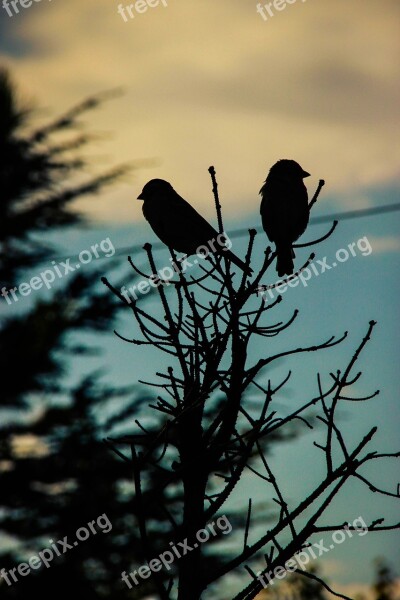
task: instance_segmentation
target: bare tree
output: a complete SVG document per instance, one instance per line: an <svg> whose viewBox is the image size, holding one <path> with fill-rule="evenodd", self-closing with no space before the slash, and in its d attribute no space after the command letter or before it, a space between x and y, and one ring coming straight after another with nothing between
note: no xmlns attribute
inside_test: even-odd
<svg viewBox="0 0 400 600"><path fill-rule="evenodd" d="M378 428L374 427L358 441L346 440L338 424L337 407L349 398L345 391L361 377L353 372L361 353L371 336L375 322L371 322L344 370L330 374L330 381L324 385L321 375L316 376L316 395L286 416L280 416L276 401L291 375L278 382L262 382L265 368L281 358L303 353L321 352L341 343L348 335L335 336L311 346L298 346L252 362L251 341L257 336L268 338L276 336L293 324L298 314L296 309L286 323L269 324L262 321L282 299L280 295L268 305L259 297L263 279L276 257L268 246L260 271L252 277L231 273L229 262L208 255L209 268L200 267L204 273L196 279L181 267L174 251L170 248L171 260L176 272L175 281L162 281L150 243L145 248L151 273L143 273L129 256L129 262L136 273L153 283L157 290L163 318L142 308L140 302L123 294L104 277L103 282L133 314L139 333L133 340L117 333L122 340L139 346L150 345L167 354L173 364L152 384L160 392L151 408L165 416L163 428L148 431L139 421L140 434L107 440L114 450L132 463L136 496L135 509L147 561L156 556L149 542L148 498L159 501L170 517L170 541L186 539L191 549L175 563L169 583L165 586L160 573L153 573L160 599L198 600L209 586L222 582L237 567L245 565L251 579L234 600L247 600L255 597L264 587L262 576L275 570L304 548L316 534L336 530L353 529L348 523L324 525L321 520L339 492L352 477L360 480L373 492L395 498L398 494L377 488L363 473L363 467L371 462L400 455L366 451ZM264 481L270 498L279 505L274 520L253 543L249 544L249 533L252 522L252 503L250 497L246 521L243 527L244 544L213 569L204 568L204 551L196 535L224 506L246 469ZM318 419L326 431L325 444L314 444L325 457L326 474L313 491L289 506L267 455L267 447L275 435L285 432L299 419L312 429L309 412L311 408L318 413ZM262 393L264 399L257 408L258 412L245 408L245 396L252 389ZM223 233L223 224L214 167L210 167L219 228ZM169 490L182 490L181 500L168 508L165 502ZM250 229L245 263L250 266L256 232ZM383 525L383 517L367 525L370 532L394 528L400 525ZM326 240L336 227L336 222L323 238L298 246L310 246ZM252 567L262 557L266 558L263 570L256 574ZM322 179L309 207L314 205L324 183ZM120 449L125 445L130 449L129 459ZM300 571L305 576L320 580L314 575ZM313 253L300 271L315 257Z"/></svg>

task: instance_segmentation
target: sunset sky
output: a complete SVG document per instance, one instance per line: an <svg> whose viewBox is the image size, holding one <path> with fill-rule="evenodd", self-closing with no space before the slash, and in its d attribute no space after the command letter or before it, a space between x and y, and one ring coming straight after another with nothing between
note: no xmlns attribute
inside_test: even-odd
<svg viewBox="0 0 400 600"><path fill-rule="evenodd" d="M176 189L205 211L210 211L207 166L216 164L226 196L226 211L233 215L256 209L258 191L269 167L280 157L294 157L313 175L310 185L325 177L340 209L372 205L371 186L392 184L399 174L399 146L395 120L400 100L398 75L400 46L399 24L400 4L395 0L310 0L289 5L265 22L257 12L254 0L171 0L166 8L160 5L125 22L117 11L119 2L107 0L42 0L10 17L0 8L0 57L13 69L24 95L54 114L98 91L122 86L126 95L109 103L89 123L114 137L99 150L105 162L156 158L156 166L141 170L126 188L89 204L94 217L119 221L140 217L140 206L128 202L149 178L158 176L172 181Z"/></svg>
<svg viewBox="0 0 400 600"><path fill-rule="evenodd" d="M158 177L169 180L177 191L210 219L214 218L208 166L216 166L226 222L233 228L259 224L259 190L270 166L280 158L294 158L312 175L306 182L311 195L321 177L327 182L314 212L315 216L398 202L400 166L399 121L400 91L400 2L393 0L298 0L265 21L257 12L255 0L170 0L125 22L118 12L118 0L39 0L10 17L0 3L0 64L9 68L24 100L37 103L37 123L47 121L88 96L119 87L124 92L84 119L88 130L106 134L100 144L90 146L94 172L119 163L138 161L139 167L125 181L98 197L82 200L78 203L96 225L91 241L110 235L117 249L155 238L143 220L140 203L135 199L147 180ZM398 273L400 242L398 213L345 222L323 250L328 254L366 235L374 248L371 257L359 257L302 290L294 290L288 301L301 305L305 319L301 333L323 336L354 327L346 358L364 333L369 319L376 318L381 325L364 364L369 391L382 387L387 405L375 405L371 413L364 412L355 429L368 418L383 427L382 440L398 447L398 425L398 360ZM323 568L346 594L365 588L371 580L371 559L381 553L395 564L399 537L392 534L375 542L369 539L328 555ZM121 380L131 377L131 364L126 358L126 348L112 341L109 360ZM85 234L73 232L64 241L71 255L85 247ZM144 352L137 360L138 370L145 374L155 360ZM360 514L364 491L355 490L354 517ZM399 520L397 509L390 503L392 523ZM326 226L308 234L308 238L326 231ZM396 470L389 471L396 486ZM245 251L238 241L237 252ZM373 378L379 372L379 386ZM316 315L321 319L314 330Z"/></svg>

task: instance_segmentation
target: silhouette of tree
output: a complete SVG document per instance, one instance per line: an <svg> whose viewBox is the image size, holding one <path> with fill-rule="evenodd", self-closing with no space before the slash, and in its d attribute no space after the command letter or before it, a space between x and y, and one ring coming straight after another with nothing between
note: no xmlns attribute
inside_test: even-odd
<svg viewBox="0 0 400 600"><path fill-rule="evenodd" d="M373 587L373 589L376 595L376 600L396 600L395 593L395 582L396 578L394 573L391 568L386 561L380 558L375 561L376 574L376 578Z"/></svg>
<svg viewBox="0 0 400 600"><path fill-rule="evenodd" d="M6 574L45 548L51 548L50 540L74 539L77 530L105 513L113 528L105 534L97 526L97 533L64 554L54 557L50 568L41 567L25 577L16 572L17 583L9 573L10 586L4 577L0 577L1 597L7 599L36 596L44 600L52 598L69 599L78 592L93 600L109 597L118 600L146 598L154 589L154 581L143 581L139 587L130 589L121 580L121 573L133 564L142 564L146 558L132 513L137 503L130 485L132 471L130 462L121 461L103 440L106 434L128 426L148 396L136 386L125 388L103 384L104 370L90 373L74 384L64 383L70 359L91 354L97 349L76 341L78 334L107 332L121 307L100 284L100 269L91 264L91 269L68 275L44 298L38 295L20 308L20 304L9 305L5 297L0 298L3 315L0 327L0 345L2 360L2 385L0 420L0 567ZM1 288L8 290L18 284L37 265L49 265L58 246L46 242L44 234L67 231L86 220L72 206L73 200L101 191L127 171L128 167L119 167L84 181L85 158L76 156L95 136L74 133L80 118L107 98L107 93L84 101L61 117L33 132L30 124L34 109L22 107L10 77L4 69L0 74L0 140L2 160L0 164L1 213L0 262ZM144 495L152 525L149 535L153 548L162 553L169 541L165 536L168 511L180 497L178 490L158 505ZM207 563L215 568L219 558L210 556ZM155 473L153 486L159 486L159 473ZM72 183L76 175L79 183Z"/></svg>
<svg viewBox="0 0 400 600"><path fill-rule="evenodd" d="M53 598L55 589L59 598L70 598L74 591L84 592L91 598L109 597L115 587L119 574L135 550L139 554L136 533L127 507L131 500L131 495L125 491L129 478L125 464L115 461L105 446L99 442L99 428L93 417L94 412L105 409L104 397L116 399L116 391L99 385L93 377L88 377L72 391L68 406L45 407L42 416L33 423L3 427L1 450L3 468L7 463L10 467L1 473L2 498L1 503L9 513L6 520L2 519L1 528L6 533L20 541L17 547L1 559L1 566L8 571L44 548L51 548L50 540L63 540L65 535L73 542L76 531L104 513L112 525L112 530L105 533L97 526L97 533L58 558L53 550L54 561L49 569L43 568L23 579L17 572L18 583L8 576L13 585L3 590L6 598L20 598L35 592L41 598ZM22 452L24 436L30 436L32 448ZM122 588L118 592L117 598L129 597ZM124 391L130 406L129 390Z"/></svg>
<svg viewBox="0 0 400 600"><path fill-rule="evenodd" d="M79 116L103 102L101 95L86 100L53 122L32 132L28 128L33 109L22 106L8 72L3 69L0 73L0 177L1 195L0 212L0 267L2 290L8 290L17 284L19 277L32 266L50 257L54 247L44 241L43 233L50 230L63 232L73 225L84 223L85 218L70 206L75 199L98 192L127 172L127 167L119 167L80 183L67 184L84 171L87 162L75 152L91 140L91 136L72 133L79 123ZM89 326L100 319L104 325L113 311L104 294L100 303L97 291L90 309L81 301L78 307L76 299L83 290L91 287L97 279L97 274L72 276L71 283L49 301L37 302L23 318L6 315L2 326L0 344L3 360L3 384L2 405L14 408L25 405L28 394L38 392L54 391L54 382L62 370L61 361L54 351L68 329ZM17 363L24 377L16 377L15 367ZM57 140L60 134L71 135L62 141ZM1 301L5 306L5 295ZM52 384L46 380L51 377Z"/></svg>
<svg viewBox="0 0 400 600"><path fill-rule="evenodd" d="M1 556L1 567L8 572L55 540L74 539L76 530L104 514L113 526L106 534L100 530L50 563L52 568L35 570L12 585L0 578L1 597L13 599L35 594L46 600L55 597L68 600L77 591L92 599L135 600L156 593L163 599L174 597L177 582L179 600L197 600L205 590L226 598L226 579L237 566L246 565L251 581L235 598L253 598L263 588L255 571L265 557L262 573L277 568L320 532L344 529L346 524L320 526L320 518L346 480L357 476L379 493L394 495L378 489L357 471L367 462L392 455L362 454L376 428L349 449L334 417L337 406L346 396L344 389L357 380L350 374L374 327L373 321L345 370L331 375L333 383L325 389L319 376L316 397L282 418L275 403L288 378L276 383L259 377L266 366L284 356L327 349L345 338L331 339L319 345L282 351L248 366L252 337L273 338L294 322L297 312L285 324L261 325L262 316L281 300L267 306L255 298L275 255L267 248L263 267L251 282L244 276L237 286L227 264L214 262L197 281L180 271L169 295L161 283L157 289L165 320L121 296L117 285L103 279L114 295L98 288L99 270L71 275L48 298L30 302L25 310L7 311L0 327L3 372L2 417L0 425L0 530L14 541ZM71 205L75 199L101 191L126 171L125 166L81 182L86 161L76 153L93 139L86 135L70 135L85 112L98 106L108 95L91 97L48 125L32 132L29 127L32 109L21 106L7 72L0 72L0 133L1 245L0 268L2 286L11 289L34 264L49 260L55 248L43 240L48 230L66 231L84 220ZM70 355L82 356L94 350L84 344L71 344L70 333L108 331L119 309L132 311L143 337L126 340L134 344L152 344L176 362L154 383L162 390L152 406L156 409L152 430L139 423L139 430L132 432L131 423L148 397L136 389L104 385L99 372L86 375L75 385L63 382ZM308 496L290 508L270 465L269 450L276 441L295 438L299 421L311 427L316 423L307 410L320 407L319 419L327 431L325 453L327 476ZM256 507L250 500L246 519L230 508L225 510L235 530L229 548L221 547L222 533L195 548L197 531L218 519L225 504L246 470L269 486L265 504ZM170 567L130 588L120 581L120 574L132 564L144 564L184 538L194 548ZM266 530L252 543L255 512ZM152 274L158 272L150 245L145 246ZM219 221L222 226L215 172L211 170ZM246 262L250 264L256 234L251 230ZM251 405L250 388L264 395L264 400ZM369 525L370 531L390 529L378 519ZM332 450L335 440L343 453L342 461ZM307 581L316 594L322 584ZM236 545L242 529L244 538L240 551ZM145 276L130 259L130 265L141 277ZM305 510L308 516L306 523L298 521Z"/></svg>
<svg viewBox="0 0 400 600"><path fill-rule="evenodd" d="M168 586L156 579L160 599L197 600L211 588L211 595L219 588L226 598L227 577L240 566L246 567L251 581L235 596L235 600L250 600L263 590L262 576L272 573L323 532L337 531L353 535L354 526L349 523L326 524L322 521L337 495L351 478L356 478L378 494L396 497L394 493L379 489L364 475L362 468L370 462L400 455L366 451L378 428L374 427L360 440L347 440L338 423L337 409L348 397L346 390L360 378L361 373L352 374L357 362L374 329L375 321L371 322L344 370L330 371L330 381L325 384L320 373L316 378L316 395L287 415L279 415L279 397L291 373L278 383L264 377L265 368L283 357L325 351L343 342L348 333L308 346L299 345L252 362L251 343L255 337L267 339L277 336L293 324L298 314L297 310L283 323L263 323L263 319L282 300L281 296L268 305L258 298L263 279L276 257L267 247L261 269L252 279L243 273L236 278L230 270L229 262L208 256L209 268L200 267L203 273L197 279L180 264L175 252L169 249L176 274L174 280L163 281L150 244L145 244L149 267L147 274L129 257L129 263L134 271L157 287L159 304L152 312L144 310L138 299L130 298L104 276L103 282L132 316L138 332L134 337L116 332L121 341L139 346L151 345L167 356L171 365L149 384L156 390L151 408L164 417L163 427L149 431L139 423L141 431L128 436L112 437L109 442L130 461L134 474L138 525L147 562L156 556L149 534L148 504L144 499L145 493L161 504L169 490L181 489L182 501L174 506L167 537L175 544L186 538L191 550L172 565ZM311 408L318 411L318 418L326 433L325 444L314 442L318 452L322 453L326 467L325 477L301 499L289 503L281 487L282 474L274 473L265 446L274 434L284 432L299 419L312 429L307 413ZM235 528L235 553L213 569L205 567L206 546L198 543L197 533L220 514L227 501L248 469L266 485L266 497L279 506L272 524L266 522L262 533L253 534L255 519L250 496L246 521ZM210 167L220 234L223 230L221 210L214 168ZM369 533L394 528L399 525L382 525L383 519L379 518L367 525ZM247 267L251 264L256 232L250 229L248 248L245 260ZM259 393L259 402L254 406L249 403L249 391ZM321 242L332 233L338 223L334 223L330 231L320 239L300 246L307 246ZM309 206L314 204L323 185L322 180ZM163 474L161 478L152 477L157 471Z"/></svg>
<svg viewBox="0 0 400 600"><path fill-rule="evenodd" d="M8 572L41 550L67 535L73 538L76 530L105 512L112 525L112 530L106 534L100 531L65 555L57 556L49 569L42 567L25 578L17 573L18 582L8 585L4 577L0 578L1 598L39 597L69 599L78 591L92 600L112 596L120 599L142 597L147 585L137 595L118 583L120 570L142 553L128 507L133 499L127 487L131 474L128 466L118 461L101 440L101 428L95 416L101 414L108 428L125 422L137 409L142 399L137 390L107 386L100 381L100 373L91 373L75 384L61 383L71 353L77 358L93 351L85 344L71 344L71 333L106 331L119 307L101 288L97 268L65 277L48 297L11 307L2 297L3 317L0 328L0 344L2 359L2 382L0 432L0 528L3 539L0 558L0 566ZM107 94L89 98L59 118L35 131L31 127L32 109L22 107L11 79L3 69L0 73L0 212L0 269L2 288L11 289L36 264L49 262L56 248L44 241L44 234L50 231L63 232L78 224L84 224L84 218L71 207L75 199L99 192L126 172L129 167L117 167L106 173L84 179L86 160L77 154L93 137L75 133L80 117L106 100ZM5 533L12 543L5 545Z"/></svg>
<svg viewBox="0 0 400 600"><path fill-rule="evenodd" d="M82 176L88 163L78 152L93 140L94 136L75 133L81 116L86 112L94 109L114 93L109 92L89 98L50 123L34 131L27 130L34 108L23 105L7 71L3 68L0 72L0 148L2 159L0 166L1 195L0 216L1 264L2 282L10 284L16 281L17 276L29 266L49 257L52 246L44 242L42 233L58 227L62 229L85 222L85 217L72 206L75 199L97 193L127 172L129 166L123 166L73 184L69 183L78 175Z"/></svg>

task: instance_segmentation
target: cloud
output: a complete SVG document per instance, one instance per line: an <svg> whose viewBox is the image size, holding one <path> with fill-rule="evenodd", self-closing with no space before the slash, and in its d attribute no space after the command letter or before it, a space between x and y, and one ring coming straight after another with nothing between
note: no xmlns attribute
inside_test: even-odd
<svg viewBox="0 0 400 600"><path fill-rule="evenodd" d="M394 0L365 0L294 3L265 23L256 12L255 4L234 0L203 0L171 0L166 8L159 6L125 23L117 12L118 1L100 0L53 2L42 0L9 20L14 43L24 44L30 53L2 53L5 60L14 69L22 88L46 107L61 111L85 95L120 85L126 89L125 97L111 102L89 120L91 128L115 133L114 140L93 150L104 155L103 163L155 157L161 164L138 172L131 180L131 187L108 193L98 200L82 202L80 206L99 219L118 220L141 218L139 205L130 201L147 180L155 176L171 180L178 191L204 213L211 216L213 206L207 167L213 163L216 167L226 214L236 215L257 209L259 188L270 166L280 157L296 158L313 175L312 188L320 177L326 178L328 191L351 209L351 193L363 194L363 187L393 179L398 172L400 150L394 125L399 102L398 63L399 40L395 29L400 5Z"/></svg>
<svg viewBox="0 0 400 600"><path fill-rule="evenodd" d="M373 250L374 254L397 252L400 250L400 237L391 236L381 237L369 237L368 238Z"/></svg>

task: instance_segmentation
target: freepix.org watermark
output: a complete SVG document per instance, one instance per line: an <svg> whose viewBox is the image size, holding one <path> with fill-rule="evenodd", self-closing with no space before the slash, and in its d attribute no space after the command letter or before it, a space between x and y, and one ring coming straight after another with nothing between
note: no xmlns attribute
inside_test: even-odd
<svg viewBox="0 0 400 600"><path fill-rule="evenodd" d="M124 7L122 3L118 5L117 12L121 15L122 19L126 22L135 18L135 16L142 14L147 12L148 8L155 8L161 5L167 7L168 5L166 0L135 0L137 1Z"/></svg>
<svg viewBox="0 0 400 600"><path fill-rule="evenodd" d="M137 293L144 295L151 291L151 287L156 288L161 285L170 285L169 281L173 278L174 274L184 273L187 269L196 265L202 260L206 259L209 254L217 251L218 246L222 252L232 248L232 243L227 234L224 232L219 234L213 239L209 240L206 244L200 246L196 249L195 256L197 257L190 260L186 256L179 260L179 264L175 263L173 258L169 259L172 265L164 267L158 270L157 274L153 274L147 279L142 279L138 284L131 286L127 290L126 286L122 286L120 293L130 305L132 302L131 295L136 302L138 298Z"/></svg>
<svg viewBox="0 0 400 600"><path fill-rule="evenodd" d="M81 527L75 532L76 540L70 543L68 541L68 536L64 536L63 540L59 540L54 543L52 539L49 540L51 547L44 548L35 555L31 556L27 562L20 563L18 566L7 571L4 568L0 570L0 577L4 579L7 585L10 586L19 581L17 574L22 577L29 575L31 571L38 569L43 565L48 569L55 556L59 557L80 544L78 542L84 542L92 535L98 534L96 527L103 533L107 533L111 531L112 525L106 514L104 513L97 518L87 523L87 527Z"/></svg>
<svg viewBox="0 0 400 600"><path fill-rule="evenodd" d="M256 4L256 9L257 13L261 16L264 21L267 21L275 15L277 11L282 11L289 5L295 4L297 0L274 0L271 2L269 2L264 5L260 3ZM301 0L302 3L306 2L306 0Z"/></svg>
<svg viewBox="0 0 400 600"><path fill-rule="evenodd" d="M331 544L322 539L306 547L301 551L296 554L282 566L277 566L274 570L263 574L260 570L257 574L257 578L265 589L269 585L273 585L275 579L281 580L289 573L291 573L299 569L304 570L311 559L315 560L331 550L337 545L341 544L346 540L353 537L355 532L358 536L365 536L368 532L368 527L363 518L360 516L353 520L353 524L346 524L343 528L334 531L331 538Z"/></svg>
<svg viewBox="0 0 400 600"><path fill-rule="evenodd" d="M90 263L94 259L100 258L99 249L105 257L112 257L115 253L115 249L109 237L99 243L92 245L90 249L86 249L81 251L78 256L79 262L74 266L70 264L72 259L69 258L62 262L57 263L53 260L51 264L54 266L43 271L37 276L32 277L29 282L23 282L17 287L6 289L5 285L1 290L0 293L6 300L9 305L19 300L18 294L21 296L28 296L33 291L39 290L44 286L50 289L57 278L60 279L66 275L79 269L83 265Z"/></svg>
<svg viewBox="0 0 400 600"><path fill-rule="evenodd" d="M20 12L20 8L24 8L23 9L31 7L34 2L41 2L41 0L2 0L2 6L6 11L9 17L12 17Z"/></svg>
<svg viewBox="0 0 400 600"><path fill-rule="evenodd" d="M347 248L342 248L336 251L335 256L336 260L329 264L326 256L321 260L312 261L307 267L297 274L290 275L283 280L279 280L275 283L270 285L262 285L258 287L257 294L262 297L265 303L274 298L274 294L282 294L287 291L288 287L294 288L301 282L304 287L307 287L310 279L315 276L316 277L336 267L340 264L346 262L350 257L356 257L359 252L363 256L367 256L371 254L373 249L367 237L365 236L355 242L348 244Z"/></svg>
<svg viewBox="0 0 400 600"><path fill-rule="evenodd" d="M206 528L197 531L196 536L197 541L191 547L188 543L187 538L175 545L172 541L169 544L171 549L162 553L156 558L152 559L145 565L141 566L136 570L127 575L126 570L121 574L121 578L130 590L133 586L129 578L137 585L140 583L137 578L147 579L155 572L160 571L163 567L170 571L172 565L177 558L179 559L195 549L201 544L206 542L213 536L217 536L218 532L216 528L224 535L229 534L232 530L232 526L227 517L223 515L214 522L207 524Z"/></svg>

